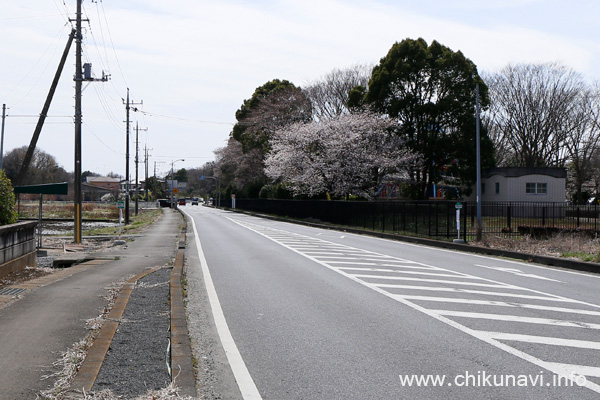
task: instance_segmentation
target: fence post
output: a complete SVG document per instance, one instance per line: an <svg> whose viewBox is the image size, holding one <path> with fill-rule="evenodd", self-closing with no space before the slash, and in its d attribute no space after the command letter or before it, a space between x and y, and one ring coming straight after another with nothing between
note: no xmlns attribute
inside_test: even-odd
<svg viewBox="0 0 600 400"><path fill-rule="evenodd" d="M544 205L542 208L542 226L545 226L546 224L546 208Z"/></svg>
<svg viewBox="0 0 600 400"><path fill-rule="evenodd" d="M377 208L377 204L376 202L372 202L371 210L372 214L371 222L372 224L372 230L375 231L376 229L376 224Z"/></svg>
<svg viewBox="0 0 600 400"><path fill-rule="evenodd" d="M415 207L415 234L418 235L418 217L419 211L418 202L416 202L414 203Z"/></svg>
<svg viewBox="0 0 600 400"><path fill-rule="evenodd" d="M462 226L463 224L464 228L463 238L464 242L467 243L467 211L469 208L469 203L466 203L464 209L465 207L465 213L464 211Z"/></svg>
<svg viewBox="0 0 600 400"><path fill-rule="evenodd" d="M507 226L510 230L511 228L511 204L509 203L507 207Z"/></svg>
<svg viewBox="0 0 600 400"><path fill-rule="evenodd" d="M436 202L435 205L435 233L436 239L439 235L439 202Z"/></svg>
<svg viewBox="0 0 600 400"><path fill-rule="evenodd" d="M446 202L446 228L447 238L450 238L450 234L451 218L451 211L450 202Z"/></svg>
<svg viewBox="0 0 600 400"><path fill-rule="evenodd" d="M428 236L431 237L431 204L429 201L427 204L427 216L428 222L427 220L428 232Z"/></svg>
<svg viewBox="0 0 600 400"><path fill-rule="evenodd" d="M579 228L580 226L580 208L581 207L577 206L576 211L576 227Z"/></svg>

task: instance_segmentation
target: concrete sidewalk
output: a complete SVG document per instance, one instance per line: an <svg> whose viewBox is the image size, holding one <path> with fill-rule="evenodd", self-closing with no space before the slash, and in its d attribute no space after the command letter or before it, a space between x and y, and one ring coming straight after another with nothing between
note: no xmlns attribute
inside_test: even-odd
<svg viewBox="0 0 600 400"><path fill-rule="evenodd" d="M151 268L172 266L177 256L182 257L184 253L176 246L180 240L180 225L182 221L180 214L175 210L165 209L162 218L127 246L100 253L101 259L84 263L26 283L14 286L19 298L0 306L0 364L3 372L0 376L0 399L35 399L39 392L52 386L56 379L43 380L44 376L57 372L57 367L53 365L65 351L88 334L87 321L100 315L106 306L107 287L119 281L132 281L132 277L142 277ZM190 394L196 392L194 387L187 390ZM126 300L118 306L126 308ZM109 319L112 324L116 321Z"/></svg>

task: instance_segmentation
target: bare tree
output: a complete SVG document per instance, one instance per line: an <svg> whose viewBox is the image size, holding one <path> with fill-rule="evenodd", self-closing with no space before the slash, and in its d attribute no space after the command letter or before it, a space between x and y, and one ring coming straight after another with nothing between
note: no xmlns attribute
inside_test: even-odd
<svg viewBox="0 0 600 400"><path fill-rule="evenodd" d="M583 187L588 181L592 180L598 165L594 165L598 158L600 151L600 108L599 89L597 85L594 89L589 89L582 91L572 113L570 115L568 124L571 128L565 140L564 147L569 159L569 165L572 176L571 178L574 196L573 201L580 204L584 202Z"/></svg>
<svg viewBox="0 0 600 400"><path fill-rule="evenodd" d="M276 132L272 140L272 147L265 161L267 176L288 185L292 192L297 195L317 196L326 192L337 196L358 195L363 197L372 198L384 175L396 171L408 163L412 163L416 159L400 144L398 136L389 133L396 123L394 120L366 111L357 113L342 114L330 119L290 125Z"/></svg>
<svg viewBox="0 0 600 400"><path fill-rule="evenodd" d="M332 119L341 114L348 113L348 109L347 105L349 97L349 92L357 86L368 87L368 83L371 76L372 66L358 64L354 66L346 69L335 69L316 81L309 83L304 92L312 105L313 117L317 120Z"/></svg>
<svg viewBox="0 0 600 400"><path fill-rule="evenodd" d="M489 113L486 115L490 137L494 140L500 165L507 165L531 167L550 166L564 166L568 157L565 144L574 128L572 116L579 105L585 85L581 75L564 65L556 63L528 64L509 65L497 73L488 75L484 78L488 86L491 103Z"/></svg>
<svg viewBox="0 0 600 400"><path fill-rule="evenodd" d="M36 148L33 154L32 160L24 181L20 183L24 185L71 181L71 177L58 163L55 157L45 152L44 150ZM4 158L3 164L7 177L12 180L16 178L26 153L28 146L23 146L9 151Z"/></svg>

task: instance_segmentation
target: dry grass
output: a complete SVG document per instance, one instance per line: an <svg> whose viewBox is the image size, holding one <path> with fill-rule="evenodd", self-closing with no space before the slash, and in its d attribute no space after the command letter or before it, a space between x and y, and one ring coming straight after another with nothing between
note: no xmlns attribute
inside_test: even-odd
<svg viewBox="0 0 600 400"><path fill-rule="evenodd" d="M82 206L82 218L96 220L118 220L119 214L119 210L115 204L93 203L84 203ZM46 202L42 204L42 216L46 219L68 219L73 218L74 212L74 202ZM20 218L39 218L39 202L25 202L23 200L18 208Z"/></svg>
<svg viewBox="0 0 600 400"><path fill-rule="evenodd" d="M495 236L489 235L484 237L481 242L474 241L469 243L472 245L498 249L503 249L522 253L560 257L575 259L588 262L600 262L600 238L591 238L587 235L570 233L565 235L564 233L555 235L548 239L536 239L529 236L512 237L502 236Z"/></svg>

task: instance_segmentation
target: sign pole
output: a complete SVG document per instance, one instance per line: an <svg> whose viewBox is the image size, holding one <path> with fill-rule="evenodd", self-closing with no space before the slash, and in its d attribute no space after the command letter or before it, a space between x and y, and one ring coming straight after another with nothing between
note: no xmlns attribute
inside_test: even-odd
<svg viewBox="0 0 600 400"><path fill-rule="evenodd" d="M464 240L460 239L460 211L463 207L461 202L457 202L455 205L456 213L456 221L457 235L457 239L452 240L455 243L464 244L465 242Z"/></svg>
<svg viewBox="0 0 600 400"><path fill-rule="evenodd" d="M119 201L117 202L117 206L119 209L119 228L118 239L116 240L114 244L116 245L120 245L125 244L125 241L121 239L122 228L123 216L123 210L125 207L125 201Z"/></svg>

